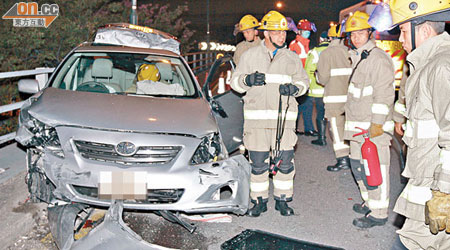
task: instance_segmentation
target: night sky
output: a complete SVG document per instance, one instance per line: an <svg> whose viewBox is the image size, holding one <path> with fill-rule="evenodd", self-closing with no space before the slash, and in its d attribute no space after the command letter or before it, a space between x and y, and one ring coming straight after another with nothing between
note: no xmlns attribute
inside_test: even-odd
<svg viewBox="0 0 450 250"><path fill-rule="evenodd" d="M330 21L338 21L339 11L352 5L361 2L361 0L279 0L284 3L283 9L276 9L274 4L278 1L270 0L260 0L256 1L240 0L210 0L210 23L211 41L234 43L241 37L236 38L232 35L234 24L239 22L240 18L246 14L252 14L259 20L270 10L277 10L286 16L292 17L296 23L301 19L306 18L315 23L319 31L311 37L312 41L317 39L321 31L328 29ZM142 2L163 3L168 3L173 7L187 2L190 12L184 18L192 23L190 27L197 31L195 38L199 40L205 39L206 35L206 12L207 0L192 0L188 1L184 0L138 0L138 4Z"/></svg>

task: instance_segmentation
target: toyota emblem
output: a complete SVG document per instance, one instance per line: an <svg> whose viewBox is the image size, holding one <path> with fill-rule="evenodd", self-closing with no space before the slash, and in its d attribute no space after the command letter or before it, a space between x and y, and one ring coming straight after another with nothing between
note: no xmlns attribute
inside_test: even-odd
<svg viewBox="0 0 450 250"><path fill-rule="evenodd" d="M116 145L115 150L119 155L124 156L130 156L135 154L137 150L137 148L133 143L125 141L123 141Z"/></svg>

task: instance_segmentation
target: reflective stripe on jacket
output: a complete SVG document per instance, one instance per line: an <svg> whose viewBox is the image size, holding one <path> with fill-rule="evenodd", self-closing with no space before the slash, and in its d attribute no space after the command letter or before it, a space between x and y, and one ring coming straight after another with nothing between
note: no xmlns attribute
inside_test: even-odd
<svg viewBox="0 0 450 250"><path fill-rule="evenodd" d="M308 95L314 97L323 97L324 93L324 89L322 85L317 84L315 73L319 59L320 54L328 47L329 43L330 42L322 42L316 47L309 51L308 55L305 62L305 69L310 79L310 86Z"/></svg>
<svg viewBox="0 0 450 250"><path fill-rule="evenodd" d="M371 39L365 45L358 49L351 52L353 68L354 73L348 89L347 100L345 107L346 123L362 123L370 125L370 123L385 125L382 128L392 132L393 128L392 115L395 95L394 82L394 66L391 57L385 52L376 46ZM344 134L344 139L362 141L362 136L352 137L355 132L351 126L346 126ZM365 50L370 51L369 57L361 61L356 69L355 68L361 58L361 53ZM376 140L390 140L390 136L384 134Z"/></svg>
<svg viewBox="0 0 450 250"><path fill-rule="evenodd" d="M350 65L348 49L339 39L336 39L331 41L330 45L320 54L319 61L317 65L317 78L320 84L324 86L324 96L323 100L325 104L325 116L329 118L343 113L343 109L344 105L347 100L348 80L352 70Z"/></svg>
<svg viewBox="0 0 450 250"><path fill-rule="evenodd" d="M407 80L405 93L407 125L403 139L408 147L406 166L402 175L414 181L414 185L424 190L429 189L436 189L446 193L450 193L450 108L450 100L448 96L450 92L450 36L445 32L427 40L406 57L410 67L410 74ZM396 203L395 211L409 218L424 221L424 204L418 204L411 199L406 199L401 196ZM431 196L422 198L422 202Z"/></svg>
<svg viewBox="0 0 450 250"><path fill-rule="evenodd" d="M305 94L309 86L309 79L301 64L298 56L290 50L284 48L277 51L276 55L272 59L272 52L267 49L263 40L259 46L251 48L242 55L239 63L235 71L232 76L231 87L238 92L247 94L243 97L244 103L244 130L254 128L276 128L277 124L279 100L279 84L291 83L298 87L299 91L296 96ZM286 128L295 128L298 109L294 95L289 98L289 109L286 115ZM257 71L266 74L266 85L249 87L244 84L244 80L247 75ZM288 96L282 96L282 114L284 115L287 104Z"/></svg>

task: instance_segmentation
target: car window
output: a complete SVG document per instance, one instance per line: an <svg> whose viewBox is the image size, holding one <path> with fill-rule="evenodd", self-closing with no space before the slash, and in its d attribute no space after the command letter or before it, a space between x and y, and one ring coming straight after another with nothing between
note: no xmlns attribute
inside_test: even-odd
<svg viewBox="0 0 450 250"><path fill-rule="evenodd" d="M80 91L115 94L142 95L172 97L198 97L198 92L195 84L184 63L178 58L145 54L92 52L81 52L72 54L64 63L51 84L52 87L57 88L74 91Z"/></svg>
<svg viewBox="0 0 450 250"><path fill-rule="evenodd" d="M208 80L208 85L206 90L209 92L209 96L214 97L222 94L230 90L231 90L230 84L231 82L231 76L234 70L235 66L233 60L232 62L232 57L227 55L227 56L221 58L216 60L211 68L210 73L209 71L207 82Z"/></svg>

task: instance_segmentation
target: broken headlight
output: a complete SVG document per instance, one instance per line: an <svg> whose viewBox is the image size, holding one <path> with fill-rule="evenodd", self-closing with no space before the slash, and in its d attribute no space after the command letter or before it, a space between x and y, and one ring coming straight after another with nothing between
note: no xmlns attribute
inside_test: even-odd
<svg viewBox="0 0 450 250"><path fill-rule="evenodd" d="M47 125L34 118L30 116L30 120L28 120L25 126L33 135L29 143L30 146L34 146L39 149L43 150L46 149L56 156L61 158L65 157L64 153L62 149L60 141L55 128Z"/></svg>
<svg viewBox="0 0 450 250"><path fill-rule="evenodd" d="M224 158L224 147L221 141L220 135L217 133L212 133L203 137L193 156L191 160L191 164L195 165L197 164L201 164L214 161L221 160Z"/></svg>

